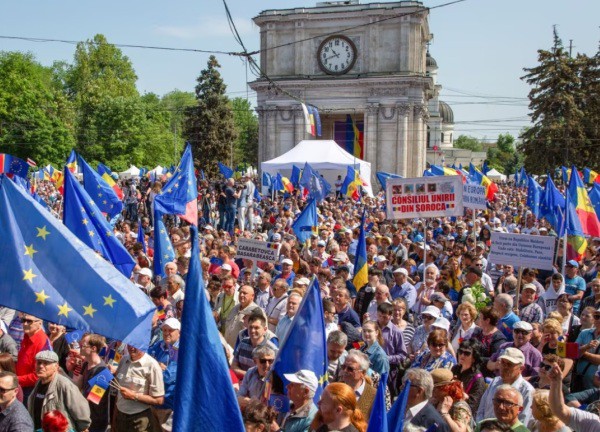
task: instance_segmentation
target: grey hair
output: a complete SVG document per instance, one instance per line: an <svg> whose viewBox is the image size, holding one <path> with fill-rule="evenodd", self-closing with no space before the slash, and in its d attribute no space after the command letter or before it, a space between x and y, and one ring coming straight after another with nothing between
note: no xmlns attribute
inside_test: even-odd
<svg viewBox="0 0 600 432"><path fill-rule="evenodd" d="M348 338L346 334L339 330L335 330L330 333L327 339L327 344L331 343L332 344L341 346L346 347L348 343Z"/></svg>
<svg viewBox="0 0 600 432"><path fill-rule="evenodd" d="M403 431L404 432L425 432L426 430L426 428L414 425L412 423L408 423L404 426Z"/></svg>
<svg viewBox="0 0 600 432"><path fill-rule="evenodd" d="M370 366L370 361L368 355L356 349L353 349L348 352L346 359L347 360L349 359L358 363L360 368L365 372L367 372Z"/></svg>
<svg viewBox="0 0 600 432"><path fill-rule="evenodd" d="M507 287L511 290L515 290L517 287L518 282L517 278L513 276L508 276L504 281L505 286Z"/></svg>
<svg viewBox="0 0 600 432"><path fill-rule="evenodd" d="M513 301L512 296L506 293L502 293L498 295L497 294L496 299L503 305L504 305L507 310L511 310L513 307L514 302Z"/></svg>
<svg viewBox="0 0 600 432"><path fill-rule="evenodd" d="M175 274L168 277L168 280L172 280L176 283L181 287L185 287L185 283L183 279L180 275L176 274Z"/></svg>
<svg viewBox="0 0 600 432"><path fill-rule="evenodd" d="M495 393L499 393L497 392L502 391L510 392L516 395L517 395L517 400L520 407L522 407L524 403L523 397L520 391L519 391L510 385L506 384L502 384L496 388Z"/></svg>
<svg viewBox="0 0 600 432"><path fill-rule="evenodd" d="M408 380L416 386L423 388L427 400L432 397L433 387L433 380L429 372L424 369L418 368L410 368L406 373L402 381L404 383Z"/></svg>
<svg viewBox="0 0 600 432"><path fill-rule="evenodd" d="M258 359L263 358L266 356L275 356L275 351L271 348L266 345L260 345L252 351L252 357Z"/></svg>

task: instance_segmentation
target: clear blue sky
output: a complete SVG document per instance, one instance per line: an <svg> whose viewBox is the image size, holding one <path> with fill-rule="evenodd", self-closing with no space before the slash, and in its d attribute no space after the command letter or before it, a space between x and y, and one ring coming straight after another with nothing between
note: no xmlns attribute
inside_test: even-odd
<svg viewBox="0 0 600 432"><path fill-rule="evenodd" d="M536 65L537 49L550 47L552 43L552 27L555 23L566 46L572 38L575 52L595 53L600 39L600 0L467 0L462 3L434 10L430 14L430 29L434 36L431 53L439 64L439 81L444 87L441 97L454 108L457 132L490 139L505 131L515 134L527 123L527 100L528 86L518 78L524 74L521 68ZM86 40L101 32L113 43L229 51L239 51L239 47L233 39L225 19L223 3L217 0L184 0L169 2L152 0L106 1L99 3L65 0L58 2L23 1L4 2L0 16L0 35L71 40ZM138 87L141 92L152 92L162 95L175 89L193 91L199 71L205 67L208 54L128 48L121 49L130 58L138 76ZM229 0L228 5L248 50L258 49L259 41L258 29L251 20L260 10L315 5L316 0L263 0L259 1ZM72 61L75 46L67 44L0 39L0 51L29 51L45 66L57 60ZM237 58L220 55L222 73L231 96L246 96L244 64ZM437 6L445 0L424 1L425 6Z"/></svg>

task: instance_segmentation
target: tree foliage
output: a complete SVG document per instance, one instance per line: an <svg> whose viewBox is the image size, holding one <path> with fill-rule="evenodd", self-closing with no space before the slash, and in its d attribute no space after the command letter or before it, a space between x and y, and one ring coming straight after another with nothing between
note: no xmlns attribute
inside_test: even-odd
<svg viewBox="0 0 600 432"><path fill-rule="evenodd" d="M515 172L516 169L522 165L522 157L516 150L516 144L515 137L507 133L508 134L499 134L495 147L490 147L487 151L487 156L488 166L496 169L502 173L508 175Z"/></svg>
<svg viewBox="0 0 600 432"><path fill-rule="evenodd" d="M256 165L258 161L258 119L250 103L246 98L238 97L231 100L231 104L234 118L235 128L238 135L234 145L234 156L233 160L235 166L242 164Z"/></svg>
<svg viewBox="0 0 600 432"><path fill-rule="evenodd" d="M187 109L185 122L184 135L192 147L195 165L203 170L209 175L216 175L218 171L217 162L231 163L233 147L238 135L235 126L233 113L229 99L225 94L226 87L218 70L220 66L215 56L210 56L206 69L202 70L197 80L196 93L196 106Z"/></svg>
<svg viewBox="0 0 600 432"><path fill-rule="evenodd" d="M483 151L483 146L481 142L477 138L465 135L461 135L456 139L455 139L453 144L454 148L466 149L477 152Z"/></svg>
<svg viewBox="0 0 600 432"><path fill-rule="evenodd" d="M551 50L538 50L538 66L524 69L527 73L522 78L532 87L529 94L530 115L533 125L522 134L522 143L519 148L524 154L525 166L528 172L542 174L561 165L597 166L600 161L595 145L598 145L598 100L600 96L599 87L598 54L591 58L581 54L574 58L570 57L556 31L554 29L554 43Z"/></svg>
<svg viewBox="0 0 600 432"><path fill-rule="evenodd" d="M34 60L33 55L14 52L0 52L0 152L14 155L23 159L30 158L42 165L64 161L70 149L74 144L74 132L71 120L73 113L72 105L63 94L53 77L52 69L44 67Z"/></svg>

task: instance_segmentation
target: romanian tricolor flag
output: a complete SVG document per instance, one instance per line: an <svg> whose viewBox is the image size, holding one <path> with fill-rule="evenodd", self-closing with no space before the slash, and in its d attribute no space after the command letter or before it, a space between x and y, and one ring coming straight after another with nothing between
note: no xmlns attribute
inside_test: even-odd
<svg viewBox="0 0 600 432"><path fill-rule="evenodd" d="M283 185L283 189L288 192L291 193L295 192L294 191L294 187L290 180L286 177L281 176L281 181Z"/></svg>
<svg viewBox="0 0 600 432"><path fill-rule="evenodd" d="M77 156L75 151L73 148L67 160L66 166L67 168L72 173L76 173L78 170L77 160Z"/></svg>
<svg viewBox="0 0 600 432"><path fill-rule="evenodd" d="M471 164L470 163L469 169L469 173L471 180L475 183L484 186L486 189L486 198L490 201L494 199L495 195L498 190L498 186L480 171Z"/></svg>
<svg viewBox="0 0 600 432"><path fill-rule="evenodd" d="M600 177L598 173L588 168L584 168L583 173L583 179L586 184L600 183Z"/></svg>
<svg viewBox="0 0 600 432"><path fill-rule="evenodd" d="M347 166L347 175L342 185L340 190L341 194L347 197L350 197L356 200L360 199L360 186L366 186L367 184L360 176L359 172L351 166Z"/></svg>
<svg viewBox="0 0 600 432"><path fill-rule="evenodd" d="M457 175L461 177L463 184L466 183L466 178L463 173L459 170L454 168L444 166L430 165L430 170L433 176L452 176Z"/></svg>
<svg viewBox="0 0 600 432"><path fill-rule="evenodd" d="M55 171L52 180L55 184L55 186L62 196L64 193L64 175L62 171L56 170Z"/></svg>
<svg viewBox="0 0 600 432"><path fill-rule="evenodd" d="M585 237L576 235L567 235L567 247L566 256L567 260L574 260L580 262L584 257L585 251L587 247L588 243Z"/></svg>
<svg viewBox="0 0 600 432"><path fill-rule="evenodd" d="M109 168L102 164L98 164L98 168L97 170L100 175L105 182L114 190L118 198L122 200L124 195L122 190L112 177L112 173Z"/></svg>
<svg viewBox="0 0 600 432"><path fill-rule="evenodd" d="M364 211L361 219L360 232L356 252L354 267L355 271L353 279L353 283L358 290L365 286L368 282L368 272L367 257L365 233L365 214Z"/></svg>
<svg viewBox="0 0 600 432"><path fill-rule="evenodd" d="M579 175L571 175L568 188L567 201L567 219L568 221L567 226L568 234L575 235L587 235L595 237L600 237L600 222L582 181ZM574 168L571 172L577 172Z"/></svg>

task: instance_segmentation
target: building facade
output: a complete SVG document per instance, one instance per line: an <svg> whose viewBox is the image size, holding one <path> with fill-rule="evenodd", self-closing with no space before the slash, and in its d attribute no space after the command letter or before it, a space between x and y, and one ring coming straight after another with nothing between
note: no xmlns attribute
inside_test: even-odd
<svg viewBox="0 0 600 432"><path fill-rule="evenodd" d="M342 143L343 129L350 122L362 131L363 145L358 156L371 163L372 172L385 171L409 177L420 176L427 165L427 148L452 142L452 133L444 130L443 112L437 99L439 88L434 80L437 71L427 70L427 46L433 35L429 32L428 11L419 1L361 4L356 0L320 3L313 7L262 11L254 20L260 30L260 67L264 76L249 84L257 93L257 110L259 118L259 162L272 159L288 151L303 139L314 139L306 131L300 100L318 107L322 125L321 139L334 139L343 147L348 148L348 143ZM427 125L432 119L435 132Z"/></svg>

